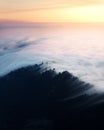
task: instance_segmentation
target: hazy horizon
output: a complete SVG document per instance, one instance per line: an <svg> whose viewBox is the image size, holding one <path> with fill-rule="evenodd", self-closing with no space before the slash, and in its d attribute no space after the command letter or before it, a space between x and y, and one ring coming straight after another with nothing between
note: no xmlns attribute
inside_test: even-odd
<svg viewBox="0 0 104 130"><path fill-rule="evenodd" d="M83 22L82 23L80 22L28 22L24 21L23 23L23 21L19 21L7 20L0 20L0 27L4 28L9 27L16 27L14 28L18 27L16 28L21 27L37 27L35 26L39 27L40 25L40 27L45 26L45 27L52 26L61 27L65 27L69 26L71 28L76 28L74 27L79 28L84 28L82 27L86 28L90 28L88 27L94 28L92 27L96 28L99 27L97 28L102 27L104 27L104 23L103 22L97 23L91 22L93 23L85 22L87 23Z"/></svg>

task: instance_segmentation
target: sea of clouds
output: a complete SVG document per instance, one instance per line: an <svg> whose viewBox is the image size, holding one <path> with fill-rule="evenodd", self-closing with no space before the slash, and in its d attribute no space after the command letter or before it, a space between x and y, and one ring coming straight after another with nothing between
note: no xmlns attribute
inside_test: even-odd
<svg viewBox="0 0 104 130"><path fill-rule="evenodd" d="M6 28L0 30L0 76L4 75L10 72L11 71L21 67L43 62L45 63L46 67L51 68L55 68L57 72L63 71L66 70L72 73L76 76L85 81L95 85L95 88L99 90L104 90L104 54L103 49L104 51L104 46L103 31L100 30L86 29L54 28L50 28L47 27L43 28L12 28L4 29Z"/></svg>

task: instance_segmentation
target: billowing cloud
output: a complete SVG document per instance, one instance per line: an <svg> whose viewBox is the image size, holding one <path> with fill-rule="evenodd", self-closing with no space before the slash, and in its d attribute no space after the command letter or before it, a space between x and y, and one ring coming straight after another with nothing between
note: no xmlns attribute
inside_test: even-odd
<svg viewBox="0 0 104 130"><path fill-rule="evenodd" d="M2 56L8 53L16 52L22 50L27 47L31 45L38 45L39 44L45 40L49 39L47 38L42 38L44 37L37 39L33 41L29 41L28 38L21 39L21 40L7 39L0 42L0 56Z"/></svg>
<svg viewBox="0 0 104 130"><path fill-rule="evenodd" d="M27 41L23 39L23 40L16 41L14 40L10 40L2 41L2 43L0 45L0 56L5 55L3 54L9 53L22 49L27 46L28 46L28 41Z"/></svg>

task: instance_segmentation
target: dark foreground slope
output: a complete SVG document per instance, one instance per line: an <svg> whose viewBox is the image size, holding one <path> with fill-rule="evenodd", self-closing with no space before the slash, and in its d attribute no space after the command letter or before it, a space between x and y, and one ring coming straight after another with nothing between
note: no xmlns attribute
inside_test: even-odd
<svg viewBox="0 0 104 130"><path fill-rule="evenodd" d="M63 72L58 74L53 70L44 70L43 72L41 65L33 65L35 66L31 66L24 68L19 69L10 73L5 76L0 78L0 130L28 130L65 130L96 130L94 129L100 130L104 128L104 101L103 103L104 95L102 94L88 94L89 92L93 87L92 85L85 83L79 80L78 78L67 72Z"/></svg>

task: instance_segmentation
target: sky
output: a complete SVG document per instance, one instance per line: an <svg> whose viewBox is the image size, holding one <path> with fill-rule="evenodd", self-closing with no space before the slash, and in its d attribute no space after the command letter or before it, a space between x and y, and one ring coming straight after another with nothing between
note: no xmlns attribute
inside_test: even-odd
<svg viewBox="0 0 104 130"><path fill-rule="evenodd" d="M0 21L4 20L6 21L10 20L13 21L32 22L64 22L81 23L103 23L104 21L104 0L51 0L53 1L45 0L0 0Z"/></svg>

